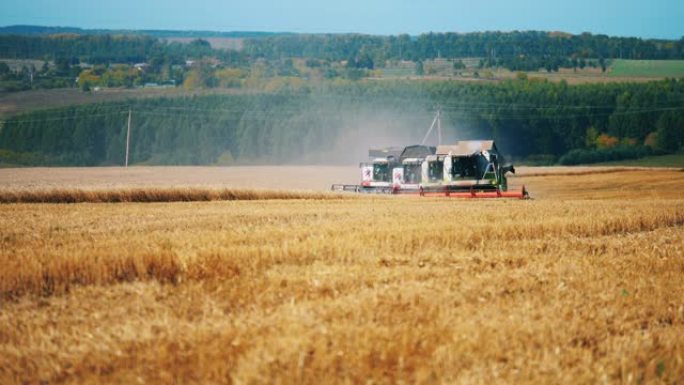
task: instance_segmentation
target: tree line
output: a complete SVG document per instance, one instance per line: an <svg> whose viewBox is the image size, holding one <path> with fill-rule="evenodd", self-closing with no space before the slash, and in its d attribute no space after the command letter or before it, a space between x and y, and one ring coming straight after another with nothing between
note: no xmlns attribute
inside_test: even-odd
<svg viewBox="0 0 684 385"><path fill-rule="evenodd" d="M225 62L231 62L244 60L238 51L213 49L206 40L198 39L186 44L177 42L170 42L149 36L141 35L99 35L57 34L44 36L0 35L0 57L7 59L22 59L53 60L67 59L77 62L93 64L128 63L146 63L156 61L161 61L171 64L184 64L187 59L200 59L206 57L214 57Z"/></svg>
<svg viewBox="0 0 684 385"><path fill-rule="evenodd" d="M673 80L636 84L626 83L579 85L541 81L516 80L492 84L477 84L457 82L382 82L364 81L280 90L274 92L130 100L126 102L96 104L27 113L4 121L0 129L0 162L5 164L58 165L96 165L119 164L123 162L127 113L132 110L131 162L141 164L229 164L334 163L363 160L368 146L412 144L421 140L438 107L442 112L442 125L446 140L494 138L504 153L518 160L575 163L593 156L629 156L678 151L684 144L684 82Z"/></svg>
<svg viewBox="0 0 684 385"><path fill-rule="evenodd" d="M587 33L577 35L537 31L515 31L511 32L443 33L428 33L413 37L408 35L388 36L378 36L355 34L303 34L265 37L245 40L244 51L250 56L271 59L286 57L301 57L331 60L346 60L369 56L378 64L386 60L405 60L418 61L439 58L453 58L476 57L483 58L485 65L509 67L513 70L538 70L550 62L566 67L572 66L572 59L684 59L684 37L679 40L642 39L631 37L612 37Z"/></svg>
<svg viewBox="0 0 684 385"><path fill-rule="evenodd" d="M75 27L43 26L26 25L13 25L0 27L0 35L43 36L61 34L84 35L138 35L155 37L160 38L176 38L180 37L191 38L203 38L216 37L239 38L256 37L288 34L280 32L244 31L232 31L228 32L193 30L151 30L145 29L141 30L119 29L86 29Z"/></svg>
<svg viewBox="0 0 684 385"><path fill-rule="evenodd" d="M246 62L260 59L279 60L286 58L307 58L334 61L363 62L365 67L382 66L386 60L401 60L420 61L438 58L458 58L473 57L482 58L483 66L503 66L513 70L536 70L547 67L551 68L576 66L580 60L633 59L684 59L684 37L679 40L645 39L630 37L612 37L587 33L578 35L537 31L515 31L507 32L445 33L428 33L415 36L404 35L382 36L355 34L268 34L245 37L242 51L214 49L204 40L198 39L189 44L165 41L149 35L124 34L120 35L104 34L6 35L0 34L0 58L39 59L75 58L90 64L147 62L161 58L170 63L181 63L190 58L197 59L210 56L226 62Z"/></svg>

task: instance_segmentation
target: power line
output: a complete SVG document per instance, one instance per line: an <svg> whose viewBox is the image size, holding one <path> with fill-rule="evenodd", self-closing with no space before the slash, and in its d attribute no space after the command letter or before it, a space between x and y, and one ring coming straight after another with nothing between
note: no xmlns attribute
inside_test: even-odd
<svg viewBox="0 0 684 385"><path fill-rule="evenodd" d="M99 117L108 116L125 113L125 111L121 111L117 113L88 114L76 116L57 118L36 119L26 120L0 120L0 123L5 124L9 123L16 124L38 123L56 121L62 121L78 119L85 118Z"/></svg>
<svg viewBox="0 0 684 385"><path fill-rule="evenodd" d="M453 112L468 112L475 111L495 113L497 117L537 117L543 119L554 119L558 117L584 117L639 114L657 112L684 110L684 106L656 107L651 107L608 112L580 113L576 113L572 115L559 115L547 116L521 111L525 114L517 114L513 111L498 110L489 108L476 108L463 106L463 108L441 108L441 110L449 110ZM166 112L136 110L136 113L153 115L168 116L194 116L191 114L196 114L208 112L218 113L223 112L233 113L233 112L265 114L263 110L238 109L219 109L169 108L173 110L179 110L182 112L177 114ZM283 109L279 108L275 115L285 115L280 112L302 112L302 109ZM337 116L337 114L325 112L320 112L315 114L321 116ZM265 117L269 115L273 116L275 112L268 112ZM162 110L167 108L163 107L157 110Z"/></svg>
<svg viewBox="0 0 684 385"><path fill-rule="evenodd" d="M297 102L305 103L309 105L317 105L319 100L342 101L353 103L365 103L370 100L388 103L410 103L415 104L416 100L424 100L427 105L434 96L429 94L410 96L380 96L371 94L360 96L355 96L316 94L297 94L289 95L260 92L252 94L239 94L248 98L241 104L251 106L255 106L261 104L248 100L249 96L271 95L275 98L295 97ZM481 102L472 100L468 101L446 101L439 102L444 110L468 108L472 110L481 109L486 109L490 107L500 107L509 109L550 110L565 109L592 110L624 108L631 107L614 104L573 104L563 103L547 104L512 102ZM155 109L184 110L194 110L208 112L242 112L246 108L239 106L235 106L219 108L201 108L182 106L149 106ZM658 101L649 105L649 107L678 107L681 102L684 106L684 95L668 95L666 100ZM125 103L113 101L110 106L103 105L83 104L83 106L93 106L97 109L121 109ZM276 107L280 111L302 111L297 107ZM181 101L196 95L172 95L177 100ZM26 107L19 107L12 110L35 111L47 111ZM218 96L234 97L234 94L203 94L207 97ZM71 106L57 107L50 109L70 108ZM137 104L146 104L144 98ZM269 104L267 99L263 104Z"/></svg>
<svg viewBox="0 0 684 385"><path fill-rule="evenodd" d="M538 105L540 106L511 103L475 103L440 104L442 110L481 110L490 111L496 107L498 108L528 110L548 110L571 109L584 110L597 109L614 109L625 108L625 106L609 105L600 106L584 105L569 105L565 104L547 105ZM263 109L250 109L237 106L233 106L225 108L202 108L178 106L155 106L155 110L173 110L195 112L206 112L210 113L223 112L263 112ZM643 107L637 107L637 109L648 108L682 108L684 105L672 105L672 103L658 103ZM279 112L303 112L301 107L277 107L268 113ZM360 101L368 101L368 99L357 99ZM635 108L627 106L626 108L634 109ZM311 106L311 102L307 105Z"/></svg>
<svg viewBox="0 0 684 385"><path fill-rule="evenodd" d="M526 112L516 113L512 111L507 112L499 110L465 108L461 109L447 108L441 109L456 113L478 112L485 115L478 118L495 118L499 120L559 120L616 116L643 114L660 112L684 110L684 106L678 107L648 108L600 113L579 113L567 115L559 114L548 116L541 114L533 114ZM197 118L197 114L209 112L239 112L241 116L235 116L235 119L243 121L261 121L286 114L272 111L265 115L262 110L192 110L176 113L158 111L136 110L130 110L136 114L178 118ZM23 120L1 120L1 124L26 124L73 120L127 114L128 110L108 113L79 115L69 117ZM315 116L335 117L340 114L318 112ZM206 119L214 120L225 117L217 116L210 116ZM468 117L460 115L458 119L467 119ZM251 113L257 113L259 116L250 116ZM291 112L303 110L296 110L292 109Z"/></svg>

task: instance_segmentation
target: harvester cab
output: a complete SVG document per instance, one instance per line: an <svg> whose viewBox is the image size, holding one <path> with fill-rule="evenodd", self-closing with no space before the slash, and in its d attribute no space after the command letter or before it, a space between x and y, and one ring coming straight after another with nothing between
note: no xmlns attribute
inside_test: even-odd
<svg viewBox="0 0 684 385"><path fill-rule="evenodd" d="M486 150L466 156L449 154L445 156L445 180L446 184L456 187L463 186L467 187L474 186L482 190L494 190L507 191L508 186L506 173L510 172L515 173L515 168L511 165L502 165L503 159L501 155Z"/></svg>
<svg viewBox="0 0 684 385"><path fill-rule="evenodd" d="M390 147L381 149L369 149L369 154L370 162L365 162L360 164L361 178L360 192L375 193L387 193L392 191L393 172L399 163L398 159L403 149Z"/></svg>
<svg viewBox="0 0 684 385"><path fill-rule="evenodd" d="M421 166L421 186L425 187L430 186L441 186L444 178L444 155L431 155L426 157Z"/></svg>
<svg viewBox="0 0 684 385"><path fill-rule="evenodd" d="M401 167L403 177L402 181L404 185L414 185L418 186L422 179L422 167L423 159L415 158L407 158L402 163L402 169Z"/></svg>
<svg viewBox="0 0 684 385"><path fill-rule="evenodd" d="M494 189L499 188L505 192L507 188L507 181L495 159L490 162L484 154L480 153L467 156L461 156L445 155L445 184L454 187L467 186L465 187L476 186L482 189Z"/></svg>
<svg viewBox="0 0 684 385"><path fill-rule="evenodd" d="M448 191L470 190L485 191L507 191L506 171L513 170L512 166L508 169L501 166L502 158L493 141L459 141L452 145L438 146L437 155L443 166L442 183Z"/></svg>
<svg viewBox="0 0 684 385"><path fill-rule="evenodd" d="M393 175L393 181L392 185L395 192L399 192L418 191L419 186L422 179L421 170L421 165L424 159L414 158L409 158L403 160L400 166L394 168Z"/></svg>
<svg viewBox="0 0 684 385"><path fill-rule="evenodd" d="M400 164L395 167L393 171L393 189L395 193L403 193L418 192L422 178L422 165L426 156L429 156L435 153L437 147L421 145L412 145L404 148L400 156Z"/></svg>
<svg viewBox="0 0 684 385"><path fill-rule="evenodd" d="M385 158L377 158L369 162L361 164L362 176L362 186L389 186L391 179L391 170L394 163L393 159Z"/></svg>

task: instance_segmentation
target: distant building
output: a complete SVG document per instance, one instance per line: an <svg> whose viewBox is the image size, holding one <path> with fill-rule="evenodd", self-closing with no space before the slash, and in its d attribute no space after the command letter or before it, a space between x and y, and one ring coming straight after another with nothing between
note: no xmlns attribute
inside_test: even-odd
<svg viewBox="0 0 684 385"><path fill-rule="evenodd" d="M142 88L174 88L175 86L175 80L171 79L173 80L165 81L164 83L160 84L153 82L145 83Z"/></svg>

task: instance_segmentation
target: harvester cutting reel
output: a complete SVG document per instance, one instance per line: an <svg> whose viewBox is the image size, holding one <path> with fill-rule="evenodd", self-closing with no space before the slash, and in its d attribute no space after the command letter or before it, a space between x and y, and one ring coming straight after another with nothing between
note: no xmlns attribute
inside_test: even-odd
<svg viewBox="0 0 684 385"><path fill-rule="evenodd" d="M372 187L360 185L336 184L331 185L331 191L336 192L350 192L364 194L394 194L395 192L393 187L389 186L374 186Z"/></svg>
<svg viewBox="0 0 684 385"><path fill-rule="evenodd" d="M421 196L441 197L458 198L473 198L477 199L486 198L504 198L527 199L531 199L529 193L523 185L519 191L502 191L499 187L491 190L483 190L472 187L467 190L450 190L448 187L425 189L421 186L418 193Z"/></svg>
<svg viewBox="0 0 684 385"><path fill-rule="evenodd" d="M403 195L416 195L422 197L470 198L503 198L526 199L532 199L524 184L519 191L503 191L499 188L488 190L477 189L473 187L467 190L453 190L446 186L425 188L421 186L416 190L407 190L396 187L374 187L370 188L366 186L356 185L334 184L330 187L332 192L349 192L365 194L380 194Z"/></svg>

